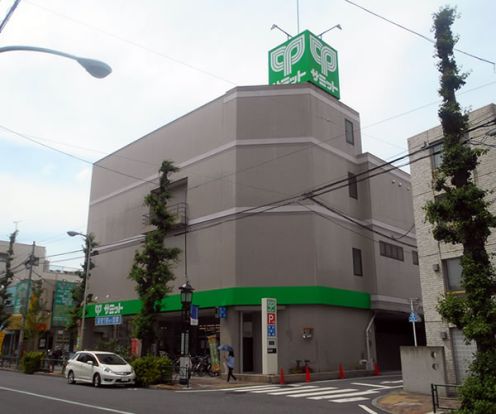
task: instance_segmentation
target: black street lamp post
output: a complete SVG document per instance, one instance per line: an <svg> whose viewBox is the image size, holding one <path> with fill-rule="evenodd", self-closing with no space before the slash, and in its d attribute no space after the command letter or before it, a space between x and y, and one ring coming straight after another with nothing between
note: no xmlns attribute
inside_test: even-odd
<svg viewBox="0 0 496 414"><path fill-rule="evenodd" d="M193 289L188 280L186 283L179 287L182 307L182 320L181 343L180 373L179 378L179 383L182 385L187 385L189 388L190 366L189 344L190 334L190 309L192 301Z"/></svg>

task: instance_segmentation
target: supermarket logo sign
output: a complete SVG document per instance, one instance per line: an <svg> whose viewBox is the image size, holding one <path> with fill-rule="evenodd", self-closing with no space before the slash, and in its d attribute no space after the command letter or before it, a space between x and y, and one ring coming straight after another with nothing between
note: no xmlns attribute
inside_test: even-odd
<svg viewBox="0 0 496 414"><path fill-rule="evenodd" d="M275 48L269 51L269 84L292 84L308 82L312 83L339 99L340 97L338 66L338 58L337 51L309 31L305 31L300 34L292 38Z"/></svg>

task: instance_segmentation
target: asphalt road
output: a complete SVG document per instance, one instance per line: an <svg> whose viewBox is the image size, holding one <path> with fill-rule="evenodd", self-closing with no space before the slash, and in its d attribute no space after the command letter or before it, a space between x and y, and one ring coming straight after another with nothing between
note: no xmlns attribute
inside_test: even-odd
<svg viewBox="0 0 496 414"><path fill-rule="evenodd" d="M94 388L90 385L68 385L65 378L39 375L29 375L8 371L0 371L0 409L3 414L43 414L74 413L78 414L99 413L138 414L172 413L183 414L200 413L230 414L234 413L279 414L310 412L332 414L382 414L383 412L372 405L372 400L384 393L401 386L400 377L374 377L336 381L327 381L279 386L260 385L249 387L241 385L233 388L220 389L175 391L132 388Z"/></svg>

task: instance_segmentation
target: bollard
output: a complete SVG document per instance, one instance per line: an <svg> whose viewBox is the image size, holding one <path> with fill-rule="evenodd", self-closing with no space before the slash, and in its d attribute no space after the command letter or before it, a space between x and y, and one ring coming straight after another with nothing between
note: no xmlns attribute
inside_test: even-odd
<svg viewBox="0 0 496 414"><path fill-rule="evenodd" d="M374 374L375 376L379 376L381 374L380 369L378 363L375 363L374 366Z"/></svg>
<svg viewBox="0 0 496 414"><path fill-rule="evenodd" d="M284 371L282 367L280 370L280 383L281 385L285 384Z"/></svg>
<svg viewBox="0 0 496 414"><path fill-rule="evenodd" d="M345 375L344 369L342 363L340 363L339 366L339 371L338 378L340 379L344 379L346 378Z"/></svg>
<svg viewBox="0 0 496 414"><path fill-rule="evenodd" d="M310 371L308 366L306 366L305 369L305 380L306 382L310 382L311 380L310 375Z"/></svg>

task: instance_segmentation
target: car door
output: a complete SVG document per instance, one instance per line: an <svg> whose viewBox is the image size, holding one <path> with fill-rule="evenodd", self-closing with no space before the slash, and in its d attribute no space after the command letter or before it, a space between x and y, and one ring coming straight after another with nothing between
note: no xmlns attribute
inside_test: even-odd
<svg viewBox="0 0 496 414"><path fill-rule="evenodd" d="M84 381L90 381L92 378L92 373L93 367L91 354L83 353L78 360L79 363L80 361L79 370L79 378Z"/></svg>
<svg viewBox="0 0 496 414"><path fill-rule="evenodd" d="M75 378L77 380L83 379L83 373L84 367L86 363L87 358L87 354L83 352L81 352L77 354L77 356L73 359L75 360L71 363L73 372L74 372Z"/></svg>

